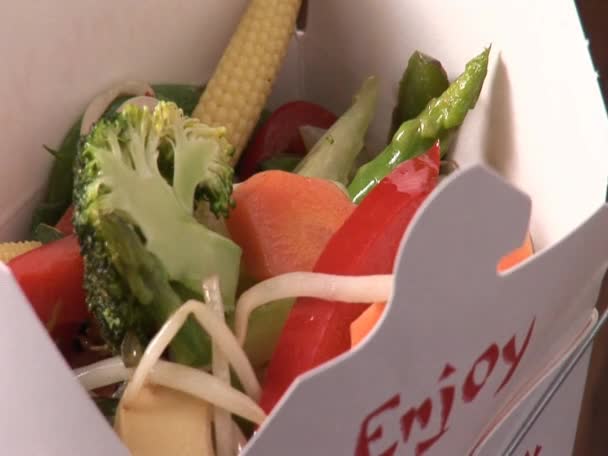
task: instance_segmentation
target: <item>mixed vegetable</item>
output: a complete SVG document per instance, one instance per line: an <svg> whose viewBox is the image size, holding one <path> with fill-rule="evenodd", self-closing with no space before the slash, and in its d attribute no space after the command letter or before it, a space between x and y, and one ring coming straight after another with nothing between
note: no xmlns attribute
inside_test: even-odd
<svg viewBox="0 0 608 456"><path fill-rule="evenodd" d="M300 1L283 1L280 14L266 15L272 2L252 0L214 75L205 87L128 82L99 95L71 128L57 150L46 149L55 156L46 196L33 215L31 241L0 245L0 259L9 266L35 310L85 386L128 447L137 454L235 454L271 410L297 376L350 349L364 339L379 320L391 293L393 264L404 233L418 208L438 184L452 137L476 103L486 77L490 48L468 62L462 74L451 83L439 61L418 51L412 55L404 71L385 149L363 166L357 167L377 105L378 81L374 76L364 80L351 105L338 116L315 102L292 100L270 113L264 107L291 36ZM533 253L529 237L522 248L503 259L498 269L505 270ZM238 56L254 51L259 70L243 72ZM274 36L254 33L261 17L272 17Z"/></svg>

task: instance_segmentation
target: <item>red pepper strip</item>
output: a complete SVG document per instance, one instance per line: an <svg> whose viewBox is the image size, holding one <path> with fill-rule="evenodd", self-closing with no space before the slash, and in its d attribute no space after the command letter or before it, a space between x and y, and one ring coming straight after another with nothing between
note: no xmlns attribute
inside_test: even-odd
<svg viewBox="0 0 608 456"><path fill-rule="evenodd" d="M88 313L85 301L85 293L83 287L84 267L79 245L76 235L70 235L30 251L11 260L8 265L39 318L47 327L52 337L59 342L68 342L76 333L83 322L87 319Z"/></svg>
<svg viewBox="0 0 608 456"><path fill-rule="evenodd" d="M75 233L72 222L72 218L74 209L73 205L70 205L64 214L55 226L56 229L63 233L67 235Z"/></svg>
<svg viewBox="0 0 608 456"><path fill-rule="evenodd" d="M327 129L338 119L335 115L319 105L304 101L295 101L283 105L273 112L252 140L249 147L245 151L238 164L237 174L243 181L258 171L258 164L278 154L287 152L297 155L303 156L307 153L298 128L307 125Z"/></svg>
<svg viewBox="0 0 608 456"><path fill-rule="evenodd" d="M346 275L386 274L392 272L397 251L407 226L421 204L436 186L440 156L438 143L425 154L407 161L397 167L366 197L329 241L316 264L313 271ZM301 298L296 301L289 315L268 368L261 399L262 407L268 414L297 376L349 350L350 346L350 324L369 306L305 298Z"/></svg>

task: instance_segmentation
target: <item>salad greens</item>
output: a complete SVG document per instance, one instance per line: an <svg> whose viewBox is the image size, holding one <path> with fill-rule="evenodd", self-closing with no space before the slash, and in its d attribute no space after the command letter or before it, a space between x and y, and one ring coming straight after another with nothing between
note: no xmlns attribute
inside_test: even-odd
<svg viewBox="0 0 608 456"><path fill-rule="evenodd" d="M233 172L230 160L233 149L224 137L225 129L210 127L186 115L172 102L159 102L153 112L130 104L110 120L100 120L77 153L74 169L74 225L80 241L85 264L84 282L89 307L100 322L103 335L116 351L127 331L131 331L146 340L183 301L172 287L171 281L194 294L200 294L201 278L217 274L220 279L223 300L228 311L233 308L239 272L241 249L229 239L209 230L194 218L196 191L208 204L215 216L226 216L233 203L231 196ZM183 330L173 347L175 359L188 364L201 364L209 360L208 344L200 343L204 333L195 325ZM167 181L159 169L160 157L172 163L173 173ZM181 343L187 336L190 340Z"/></svg>
<svg viewBox="0 0 608 456"><path fill-rule="evenodd" d="M348 189L352 199L356 203L360 202L373 188L397 166L404 161L425 153L437 140L443 141L458 127L462 124L469 110L474 108L482 88L487 72L490 47L466 64L465 70L449 87L442 95L429 102L425 108L417 117L402 124L387 147L375 158L360 168L355 176ZM444 147L441 153L445 153Z"/></svg>

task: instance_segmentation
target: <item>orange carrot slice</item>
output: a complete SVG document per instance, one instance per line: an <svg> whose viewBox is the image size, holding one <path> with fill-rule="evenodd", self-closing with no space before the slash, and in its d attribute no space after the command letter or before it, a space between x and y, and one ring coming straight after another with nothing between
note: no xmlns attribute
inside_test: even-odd
<svg viewBox="0 0 608 456"><path fill-rule="evenodd" d="M532 240L530 236L531 235L527 235L523 245L514 251L502 258L499 262L497 268L499 272L505 271L515 266L529 257L534 253Z"/></svg>
<svg viewBox="0 0 608 456"><path fill-rule="evenodd" d="M314 265L328 240L343 223L355 207L346 194L334 183L321 179L311 178L276 170L256 174L235 188L233 194L236 204L227 221L227 227L233 240L242 248L245 270L254 280L263 280L283 273L299 271L312 271Z"/></svg>
<svg viewBox="0 0 608 456"><path fill-rule="evenodd" d="M372 330L382 315L386 304L385 302L376 302L367 308L357 319L352 322L350 326L351 348L352 348L359 344Z"/></svg>

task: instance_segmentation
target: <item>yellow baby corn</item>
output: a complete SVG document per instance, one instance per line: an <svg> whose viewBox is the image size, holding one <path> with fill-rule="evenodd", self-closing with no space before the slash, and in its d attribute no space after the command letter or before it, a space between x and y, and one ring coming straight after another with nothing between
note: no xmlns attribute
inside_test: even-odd
<svg viewBox="0 0 608 456"><path fill-rule="evenodd" d="M192 115L205 123L214 126L223 126L227 128L227 138L235 148L233 163L237 161L253 130L270 92L287 50L288 45L293 32L301 0L251 0L215 71Z"/></svg>
<svg viewBox="0 0 608 456"><path fill-rule="evenodd" d="M25 241L23 242L14 242L0 243L0 262L7 262L14 258L18 256L42 245L39 241Z"/></svg>

